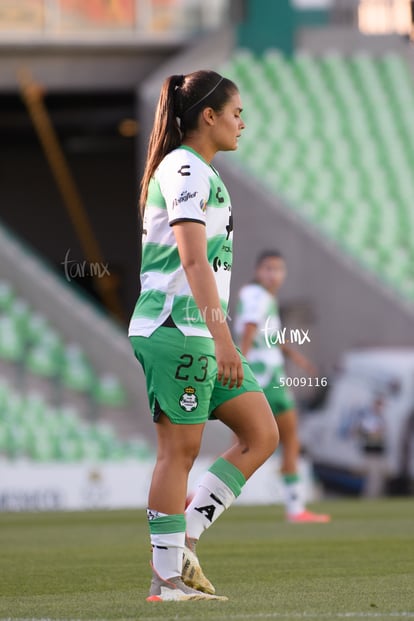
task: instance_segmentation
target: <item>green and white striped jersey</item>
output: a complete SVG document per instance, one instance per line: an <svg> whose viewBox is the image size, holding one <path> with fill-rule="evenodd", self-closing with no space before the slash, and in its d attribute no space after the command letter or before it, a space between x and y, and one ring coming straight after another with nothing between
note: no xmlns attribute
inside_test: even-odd
<svg viewBox="0 0 414 621"><path fill-rule="evenodd" d="M170 316L184 335L212 337L205 323L206 311L197 307L180 260L173 230L174 223L185 221L199 222L206 226L208 260L213 269L222 308L226 316L229 296L232 256L233 221L229 195L217 171L192 149L183 145L168 154L162 161L149 185L148 197L144 216L141 275L141 291L129 327L129 336L149 336ZM217 319L221 317L220 309L216 309Z"/></svg>
<svg viewBox="0 0 414 621"><path fill-rule="evenodd" d="M236 310L234 329L236 341L240 344L246 323L252 323L257 325L257 330L251 348L246 357L252 368L259 383L263 388L270 382L275 369L283 366L284 360L282 352L276 341L281 325L276 298L261 285L254 283L243 286L239 293Z"/></svg>

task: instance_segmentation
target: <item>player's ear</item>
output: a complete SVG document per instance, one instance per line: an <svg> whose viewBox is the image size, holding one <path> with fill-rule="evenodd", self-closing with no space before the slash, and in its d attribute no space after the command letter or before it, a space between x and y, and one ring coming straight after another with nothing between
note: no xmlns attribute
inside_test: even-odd
<svg viewBox="0 0 414 621"><path fill-rule="evenodd" d="M202 110L202 116L205 123L210 126L214 125L215 121L216 115L212 107L207 107Z"/></svg>

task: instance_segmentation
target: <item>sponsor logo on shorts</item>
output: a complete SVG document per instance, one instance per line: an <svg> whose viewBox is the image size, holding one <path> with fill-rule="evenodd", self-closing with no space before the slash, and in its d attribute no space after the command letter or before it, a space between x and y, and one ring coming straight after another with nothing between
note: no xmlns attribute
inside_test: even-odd
<svg viewBox="0 0 414 621"><path fill-rule="evenodd" d="M195 410L198 406L198 399L195 388L189 386L184 389L183 393L179 399L179 404L182 409L187 412L191 412Z"/></svg>

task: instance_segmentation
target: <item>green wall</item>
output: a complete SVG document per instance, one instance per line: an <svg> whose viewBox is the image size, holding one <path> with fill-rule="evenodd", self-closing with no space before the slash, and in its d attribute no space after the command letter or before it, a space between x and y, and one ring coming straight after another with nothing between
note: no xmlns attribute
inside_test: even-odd
<svg viewBox="0 0 414 621"><path fill-rule="evenodd" d="M275 47L289 55L293 53L295 45L295 33L297 28L305 27L320 26L328 23L329 19L328 10L315 10L297 11L291 5L290 0L246 0L246 20L238 26L238 46L251 49L255 53L260 54L269 47Z"/></svg>

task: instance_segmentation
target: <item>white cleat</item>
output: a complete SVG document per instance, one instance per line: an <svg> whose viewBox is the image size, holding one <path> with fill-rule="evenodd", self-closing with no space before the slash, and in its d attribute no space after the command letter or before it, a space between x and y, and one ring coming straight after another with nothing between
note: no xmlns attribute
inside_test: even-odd
<svg viewBox="0 0 414 621"><path fill-rule="evenodd" d="M169 601L185 601L208 600L225 601L229 599L225 596L219 596L202 592L190 587L185 584L180 576L173 577L166 580L160 577L153 567L153 575L150 590L150 594L145 600L150 602Z"/></svg>

